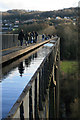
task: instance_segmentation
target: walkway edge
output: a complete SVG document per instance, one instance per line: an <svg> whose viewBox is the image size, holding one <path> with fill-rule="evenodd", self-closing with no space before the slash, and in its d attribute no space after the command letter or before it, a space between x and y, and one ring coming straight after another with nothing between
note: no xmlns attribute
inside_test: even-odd
<svg viewBox="0 0 80 120"><path fill-rule="evenodd" d="M19 56L24 54L25 53L30 52L32 50L36 49L38 47L42 46L44 44L49 42L50 40L50 39L43 42L37 44L26 48L15 52L9 54L4 56L2 56L2 61L0 61L0 64L2 64L11 60Z"/></svg>

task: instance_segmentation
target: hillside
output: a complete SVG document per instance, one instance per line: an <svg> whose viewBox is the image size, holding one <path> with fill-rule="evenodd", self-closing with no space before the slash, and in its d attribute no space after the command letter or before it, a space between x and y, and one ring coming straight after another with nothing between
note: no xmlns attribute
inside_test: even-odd
<svg viewBox="0 0 80 120"><path fill-rule="evenodd" d="M5 12L2 12L3 19L15 19L16 18L24 20L22 19L26 20L27 19L41 19L49 17L53 18L58 16L61 17L66 17L64 16L69 17L74 17L78 15L78 8L67 8L65 9L59 10L49 11L43 12L45 11L32 11L26 10L28 11L24 10L20 10L16 9L12 10L9 10Z"/></svg>

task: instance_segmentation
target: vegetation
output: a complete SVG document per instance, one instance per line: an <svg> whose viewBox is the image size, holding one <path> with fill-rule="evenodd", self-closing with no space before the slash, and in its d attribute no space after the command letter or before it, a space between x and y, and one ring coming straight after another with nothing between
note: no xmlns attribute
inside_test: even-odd
<svg viewBox="0 0 80 120"><path fill-rule="evenodd" d="M74 61L64 61L62 62L61 63L61 68L60 66L61 71L60 84L60 117L63 118L63 114L64 114L64 118L78 118L76 119L80 118L80 113L79 115L80 111L79 107L80 105L80 96L78 94L79 89L78 82L79 81L78 74L78 63Z"/></svg>
<svg viewBox="0 0 80 120"><path fill-rule="evenodd" d="M37 31L38 32L49 27L48 26L45 22L45 24L41 23L39 24L35 22L36 23L31 24L27 24L21 25L20 26L18 31L14 31L17 33L20 33L18 32L22 29L23 29L25 34L26 30L28 32Z"/></svg>
<svg viewBox="0 0 80 120"><path fill-rule="evenodd" d="M61 68L60 66L61 70L61 73L68 74L66 73L70 74L73 74L77 72L78 68L78 63L75 61L65 61L61 62Z"/></svg>
<svg viewBox="0 0 80 120"><path fill-rule="evenodd" d="M77 57L77 53L78 49L77 51L78 46L77 48L78 44L78 29L76 24L75 26L72 24L63 24L65 25L62 24L60 25L59 25L56 27L58 36L60 36L61 40L61 45L60 43L61 47L60 46L61 50L61 59L74 60L75 58L75 61Z"/></svg>
<svg viewBox="0 0 80 120"><path fill-rule="evenodd" d="M43 12L39 11L33 11L19 10L8 10L7 12L3 12L3 19L8 19L9 20L16 19L17 18L22 20L33 19L39 19L51 17L51 18L59 16L62 17L69 16L67 17L72 17L77 16L78 12L78 8L67 8L69 9L58 10L54 11L56 10L52 11L47 11Z"/></svg>

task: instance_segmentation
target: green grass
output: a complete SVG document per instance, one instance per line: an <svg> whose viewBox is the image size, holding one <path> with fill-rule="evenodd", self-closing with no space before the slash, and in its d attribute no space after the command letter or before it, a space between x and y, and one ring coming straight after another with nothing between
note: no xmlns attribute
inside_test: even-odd
<svg viewBox="0 0 80 120"><path fill-rule="evenodd" d="M68 73L73 74L71 73L77 72L78 64L76 61L61 61L60 66L60 68L61 72Z"/></svg>

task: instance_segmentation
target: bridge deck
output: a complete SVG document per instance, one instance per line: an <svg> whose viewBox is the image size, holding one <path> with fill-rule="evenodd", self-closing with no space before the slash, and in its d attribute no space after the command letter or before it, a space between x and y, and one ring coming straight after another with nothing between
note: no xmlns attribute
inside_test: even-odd
<svg viewBox="0 0 80 120"><path fill-rule="evenodd" d="M4 63L19 56L24 54L25 53L30 52L30 51L35 49L44 44L50 41L50 38L49 40L43 41L41 41L41 40L36 43L30 44L28 45L30 46L24 46L26 45L13 47L11 48L5 49L1 51L0 52L2 52L2 61L0 61L2 63Z"/></svg>
<svg viewBox="0 0 80 120"><path fill-rule="evenodd" d="M27 47L24 43L23 46L17 46L5 49L2 50L2 56L4 56L11 53L18 51L22 49L24 49L34 45L43 41L40 40L38 41L37 42L37 43L28 44L28 45Z"/></svg>

